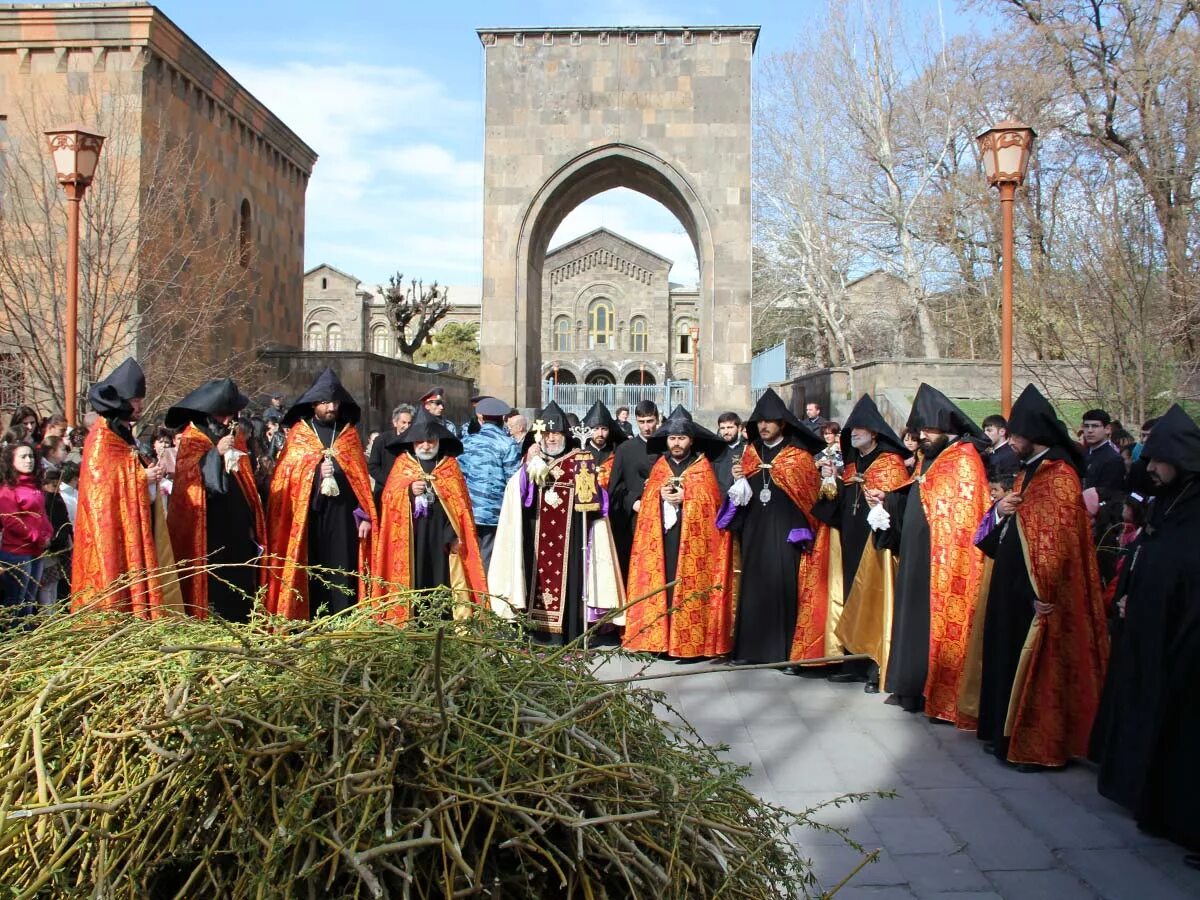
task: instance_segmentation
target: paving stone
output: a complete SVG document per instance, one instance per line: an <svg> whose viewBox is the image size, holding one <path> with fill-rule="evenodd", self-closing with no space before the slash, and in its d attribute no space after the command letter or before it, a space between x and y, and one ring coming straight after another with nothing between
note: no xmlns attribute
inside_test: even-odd
<svg viewBox="0 0 1200 900"><path fill-rule="evenodd" d="M912 900L916 895L906 887L896 885L878 886L867 885L857 886L852 882L839 891L836 896L838 900Z"/></svg>
<svg viewBox="0 0 1200 900"><path fill-rule="evenodd" d="M690 725L707 744L749 743L752 739L741 717L731 718L701 718L688 716L687 720Z"/></svg>
<svg viewBox="0 0 1200 900"><path fill-rule="evenodd" d="M1197 896L1186 891L1148 861L1130 849L1119 850L1107 849L1063 850L1059 855L1065 864L1082 878L1104 900L1181 900Z"/></svg>
<svg viewBox="0 0 1200 900"><path fill-rule="evenodd" d="M1014 871L994 871L988 874L1004 897L1022 900L1095 900L1098 896L1094 891L1070 872L1060 870Z"/></svg>
<svg viewBox="0 0 1200 900"><path fill-rule="evenodd" d="M805 855L812 859L815 873L825 889L830 890L855 869L862 861L865 855L845 845L816 845L805 848ZM856 873L850 883L857 887L887 885L907 885L907 880L887 851L881 851L878 859L866 865Z"/></svg>
<svg viewBox="0 0 1200 900"><path fill-rule="evenodd" d="M947 855L962 849L962 844L945 830L941 822L930 816L918 818L901 818L881 819L874 825L879 833L884 846L893 854L938 854Z"/></svg>
<svg viewBox="0 0 1200 900"><path fill-rule="evenodd" d="M986 875L978 868L966 853L959 852L939 855L919 854L894 854L892 858L906 879L909 886L918 896L942 896L944 892L959 891L991 890L993 885Z"/></svg>
<svg viewBox="0 0 1200 900"><path fill-rule="evenodd" d="M1042 840L1004 809L996 795L984 788L929 789L917 791L933 814L939 818L949 830L963 840L972 859L981 870L1051 868L1056 863Z"/></svg>
<svg viewBox="0 0 1200 900"><path fill-rule="evenodd" d="M1200 871L1187 866L1183 862L1184 849L1174 844L1164 842L1160 845L1150 845L1137 848L1137 854L1194 897L1200 897Z"/></svg>
<svg viewBox="0 0 1200 900"><path fill-rule="evenodd" d="M1047 844L1051 849L1122 847L1124 842L1098 816L1082 808L1066 795L1048 782L1038 788L1010 789L1003 792L1003 802L1026 825L1044 837Z"/></svg>
<svg viewBox="0 0 1200 900"><path fill-rule="evenodd" d="M1018 898L1004 898L999 894L992 891L975 892L971 891L951 891L947 892L916 893L921 900L1018 900Z"/></svg>

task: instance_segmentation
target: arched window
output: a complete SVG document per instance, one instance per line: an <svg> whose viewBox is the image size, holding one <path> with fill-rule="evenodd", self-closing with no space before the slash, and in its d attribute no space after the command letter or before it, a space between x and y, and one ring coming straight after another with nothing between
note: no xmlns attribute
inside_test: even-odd
<svg viewBox="0 0 1200 900"><path fill-rule="evenodd" d="M586 383L592 385L610 385L615 384L615 378L609 371L602 369L596 369L589 373L586 378Z"/></svg>
<svg viewBox="0 0 1200 900"><path fill-rule="evenodd" d="M567 352L571 350L571 325L569 317L565 316L560 316L554 320L554 348L556 352Z"/></svg>
<svg viewBox="0 0 1200 900"><path fill-rule="evenodd" d="M589 313L589 348L611 348L614 328L613 308L611 302L601 297L592 303Z"/></svg>
<svg viewBox="0 0 1200 900"><path fill-rule="evenodd" d="M329 351L340 351L342 348L342 328L336 323L332 323L327 327L326 334L326 349Z"/></svg>
<svg viewBox="0 0 1200 900"><path fill-rule="evenodd" d="M252 246L252 238L251 234L252 220L251 206L248 199L243 199L240 207L239 224L239 257L240 265L244 268L248 268Z"/></svg>
<svg viewBox="0 0 1200 900"><path fill-rule="evenodd" d="M371 328L371 342L372 352L377 355L386 356L390 356L391 352L390 343L390 336L387 325L377 324Z"/></svg>
<svg viewBox="0 0 1200 900"><path fill-rule="evenodd" d="M320 351L324 350L324 328L320 323L314 322L308 326L306 338L306 348L311 351Z"/></svg>
<svg viewBox="0 0 1200 900"><path fill-rule="evenodd" d="M677 349L679 355L684 356L692 355L692 343L691 330L693 326L693 321L688 318L682 318L677 321L676 327Z"/></svg>
<svg viewBox="0 0 1200 900"><path fill-rule="evenodd" d="M648 331L647 320L643 317L639 316L633 318L630 323L630 348L632 352L641 353L647 352L648 348Z"/></svg>

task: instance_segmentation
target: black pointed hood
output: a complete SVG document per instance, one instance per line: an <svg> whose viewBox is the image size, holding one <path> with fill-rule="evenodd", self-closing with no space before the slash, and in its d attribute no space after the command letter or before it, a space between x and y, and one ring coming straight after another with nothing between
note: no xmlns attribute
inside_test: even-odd
<svg viewBox="0 0 1200 900"><path fill-rule="evenodd" d="M169 428L178 429L210 415L236 415L248 405L249 399L240 392L231 378L209 380L184 397L168 410L163 423Z"/></svg>
<svg viewBox="0 0 1200 900"><path fill-rule="evenodd" d="M621 443L625 441L628 437L613 418L608 409L602 401L597 400L584 416L582 423L590 427L608 427L609 445L614 448Z"/></svg>
<svg viewBox="0 0 1200 900"><path fill-rule="evenodd" d="M1143 447L1142 457L1169 463L1181 471L1193 475L1200 474L1200 426L1177 404L1173 404L1167 412L1155 422Z"/></svg>
<svg viewBox="0 0 1200 900"><path fill-rule="evenodd" d="M565 434L567 450L580 447L579 440L572 435L566 413L560 408L556 402L552 401L536 413L522 444L522 455L534 444L537 438L536 428L539 422L544 426L543 430L547 432L559 432Z"/></svg>
<svg viewBox="0 0 1200 900"><path fill-rule="evenodd" d="M388 440L386 446L395 452L402 452L418 441L439 441L439 453L445 456L459 456L463 450L463 444L454 433L423 407L419 407L413 420L408 429Z"/></svg>
<svg viewBox="0 0 1200 900"><path fill-rule="evenodd" d="M724 454L728 445L717 435L695 422L690 413L682 405L678 405L650 438L646 441L646 451L651 454L667 454L667 437L671 435L687 434L693 438L693 449L702 453L711 460L716 460Z"/></svg>
<svg viewBox="0 0 1200 900"><path fill-rule="evenodd" d="M97 413L105 417L126 418L132 414L132 399L146 397L146 385L144 371L138 362L132 358L128 358L104 379L94 384L88 394L89 403Z"/></svg>
<svg viewBox="0 0 1200 900"><path fill-rule="evenodd" d="M944 394L926 383L920 383L906 426L913 429L930 428L950 434L973 438L980 441L987 441L986 437L977 424Z"/></svg>
<svg viewBox="0 0 1200 900"><path fill-rule="evenodd" d="M314 405L323 402L336 401L340 404L337 416L338 424L356 425L361 417L361 409L350 394L344 387L332 369L327 367L322 371L309 389L288 410L283 420L284 427L289 427L302 419L311 418Z"/></svg>
<svg viewBox="0 0 1200 900"><path fill-rule="evenodd" d="M1033 384L1028 384L1011 409L1007 429L1009 435L1017 435L1033 443L1064 450L1077 470L1082 473L1086 467L1082 449L1070 434L1050 403Z"/></svg>
<svg viewBox="0 0 1200 900"><path fill-rule="evenodd" d="M840 438L842 450L846 460L854 460L857 456L850 442L852 428L860 428L867 429L875 433L878 444L905 457L909 454L900 439L884 418L873 400L868 394L864 393L855 405L842 427Z"/></svg>
<svg viewBox="0 0 1200 900"><path fill-rule="evenodd" d="M767 388L756 404L752 413L745 423L751 443L762 444L757 432L757 423L761 421L783 421L783 435L791 438L802 448L811 453L817 453L825 449L826 444L822 436L815 433L800 421L772 388Z"/></svg>

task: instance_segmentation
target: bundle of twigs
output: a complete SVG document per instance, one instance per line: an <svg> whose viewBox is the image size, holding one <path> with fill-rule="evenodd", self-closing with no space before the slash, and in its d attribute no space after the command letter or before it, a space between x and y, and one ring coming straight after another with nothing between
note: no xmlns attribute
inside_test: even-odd
<svg viewBox="0 0 1200 900"><path fill-rule="evenodd" d="M596 682L583 655L537 650L490 615L451 625L435 603L421 603L424 613L402 630L359 613L299 624L257 620L248 626L174 619L156 622L69 616L0 640L0 740L8 763L0 792L0 885L16 897L267 897L764 898L805 894L813 885L809 870L787 839L798 818L761 802L737 783L741 772L693 737L662 724L654 709L657 694Z"/></svg>

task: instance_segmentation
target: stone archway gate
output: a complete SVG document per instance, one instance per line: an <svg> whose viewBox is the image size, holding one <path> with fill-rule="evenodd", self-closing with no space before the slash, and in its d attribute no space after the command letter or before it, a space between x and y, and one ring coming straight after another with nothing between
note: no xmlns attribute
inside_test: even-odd
<svg viewBox="0 0 1200 900"><path fill-rule="evenodd" d="M699 407L750 407L751 176L751 60L758 33L756 26L714 26L701 28L479 29L485 64L484 234L481 386L519 406L536 406L541 398L542 270L548 242L566 214L590 197L616 186L636 190L663 204L682 222L694 245L700 270Z"/></svg>

